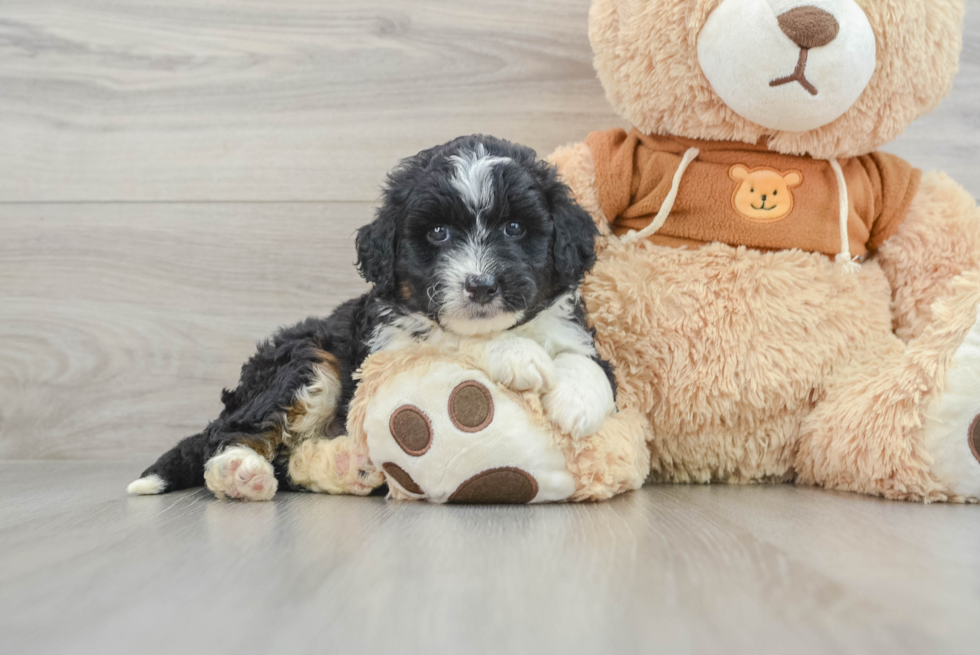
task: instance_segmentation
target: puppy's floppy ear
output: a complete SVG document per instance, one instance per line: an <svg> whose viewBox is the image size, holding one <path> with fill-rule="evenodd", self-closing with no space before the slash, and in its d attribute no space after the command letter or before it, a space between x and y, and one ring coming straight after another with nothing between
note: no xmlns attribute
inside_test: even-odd
<svg viewBox="0 0 980 655"><path fill-rule="evenodd" d="M433 148L403 160L389 173L383 192L381 205L377 211L373 222L359 229L356 237L357 265L362 277L384 295L393 295L397 289L396 266L399 227L404 216L408 211L412 190L439 149Z"/></svg>
<svg viewBox="0 0 980 655"><path fill-rule="evenodd" d="M596 261L595 240L598 235L598 230L589 214L575 202L568 187L558 179L557 172L552 166L542 163L545 173L543 182L554 226L554 236L553 253L559 284L564 287L571 288L577 287Z"/></svg>
<svg viewBox="0 0 980 655"><path fill-rule="evenodd" d="M376 289L386 295L393 293L397 284L395 272L395 259L397 248L397 218L400 208L391 203L391 199L387 198L383 206L379 209L373 222L360 228L356 234L357 266L361 275L367 282L374 284Z"/></svg>

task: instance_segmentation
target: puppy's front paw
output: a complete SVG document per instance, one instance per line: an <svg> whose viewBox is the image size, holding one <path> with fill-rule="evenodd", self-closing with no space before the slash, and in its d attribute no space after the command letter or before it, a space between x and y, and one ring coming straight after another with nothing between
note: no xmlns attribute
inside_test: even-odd
<svg viewBox="0 0 980 655"><path fill-rule="evenodd" d="M549 418L564 432L575 438L589 437L599 431L605 420L616 409L611 386L602 368L589 358L577 355L561 355L554 361L556 382L552 390L543 396L542 403Z"/></svg>
<svg viewBox="0 0 980 655"><path fill-rule="evenodd" d="M555 377L554 364L545 350L533 340L521 337L506 337L489 341L486 346L486 370L494 381L516 391L544 392L552 387Z"/></svg>
<svg viewBox="0 0 980 655"><path fill-rule="evenodd" d="M232 446L211 458L205 465L205 481L207 486L218 498L225 499L229 498L250 501L258 501L271 500L276 492L278 484L272 465L252 449L244 446Z"/></svg>

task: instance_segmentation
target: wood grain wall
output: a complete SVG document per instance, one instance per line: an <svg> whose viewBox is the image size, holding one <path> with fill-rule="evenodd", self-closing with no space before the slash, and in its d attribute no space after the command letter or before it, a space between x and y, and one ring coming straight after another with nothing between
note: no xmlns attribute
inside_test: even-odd
<svg viewBox="0 0 980 655"><path fill-rule="evenodd" d="M353 269L353 230L370 219L383 175L399 158L461 134L483 132L521 141L546 154L559 144L583 138L589 131L620 125L594 76L586 31L588 0L19 0L0 4L0 459L150 457L216 415L220 387L233 384L255 341L280 325L320 313L364 289ZM967 0L971 8L961 77L951 98L937 113L919 122L891 149L924 168L946 169L975 194L980 194L980 117L980 0Z"/></svg>

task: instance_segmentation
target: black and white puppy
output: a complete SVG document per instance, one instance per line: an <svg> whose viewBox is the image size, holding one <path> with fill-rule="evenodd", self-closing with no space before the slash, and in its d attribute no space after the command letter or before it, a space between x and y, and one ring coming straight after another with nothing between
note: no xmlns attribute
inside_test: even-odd
<svg viewBox="0 0 980 655"><path fill-rule="evenodd" d="M374 289L340 306L328 319L312 318L276 333L243 367L238 388L223 393L224 411L200 433L184 439L128 486L132 494L157 494L206 484L217 496L261 501L272 497L280 482L294 489L305 486L289 474L289 456L308 440L329 439L343 433L347 407L355 391L354 373L370 353L425 342L453 343L481 339L487 373L498 382L519 391L542 391L545 409L559 427L577 437L594 434L614 408L615 381L610 366L597 355L577 289L594 262L595 227L588 214L575 203L553 167L539 160L531 149L489 136L468 136L422 152L405 160L390 174L375 221L357 231L358 268Z"/></svg>

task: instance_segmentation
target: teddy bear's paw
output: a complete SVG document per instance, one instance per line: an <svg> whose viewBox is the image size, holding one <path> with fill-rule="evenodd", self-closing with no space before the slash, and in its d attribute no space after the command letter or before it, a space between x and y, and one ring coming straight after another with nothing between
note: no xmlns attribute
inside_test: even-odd
<svg viewBox="0 0 980 655"><path fill-rule="evenodd" d="M545 350L537 342L523 337L509 336L488 341L485 347L486 369L492 380L516 391L542 392L550 389L555 378L554 364Z"/></svg>
<svg viewBox="0 0 980 655"><path fill-rule="evenodd" d="M239 499L249 501L260 501L271 500L276 492L278 484L272 465L264 458L250 448L243 446L231 446L209 460L205 465L205 480L207 487L220 499Z"/></svg>
<svg viewBox="0 0 980 655"><path fill-rule="evenodd" d="M441 363L428 368L422 385L414 371L397 376L378 391L372 399L364 425L372 458L385 471L393 497L405 499L428 500L441 503L538 503L565 500L575 491L575 483L566 468L563 454L554 443L549 426L533 423L517 400L481 373L452 364Z"/></svg>
<svg viewBox="0 0 980 655"><path fill-rule="evenodd" d="M926 446L933 459L932 472L954 494L965 498L980 499L980 314L977 321L954 356L947 375L945 393L933 399L927 411L924 436Z"/></svg>
<svg viewBox="0 0 980 655"><path fill-rule="evenodd" d="M615 411L615 402L611 385L607 376L600 366L591 359L583 356L565 354L555 359L555 383L549 392L543 396L542 402L548 416L563 432L577 439L585 438L598 432L607 417Z"/></svg>

